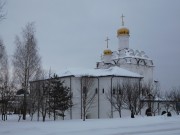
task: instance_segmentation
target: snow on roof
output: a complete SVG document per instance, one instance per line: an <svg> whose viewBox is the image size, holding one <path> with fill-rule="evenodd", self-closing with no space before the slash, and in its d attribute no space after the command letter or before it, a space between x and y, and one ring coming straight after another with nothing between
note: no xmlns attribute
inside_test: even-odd
<svg viewBox="0 0 180 135"><path fill-rule="evenodd" d="M144 77L138 74L127 70L116 66L113 67L111 67L107 69L89 69L79 68L75 68L67 69L59 73L58 74L59 77L74 76L76 77L89 76L97 77L102 76L124 76L129 77L142 78Z"/></svg>

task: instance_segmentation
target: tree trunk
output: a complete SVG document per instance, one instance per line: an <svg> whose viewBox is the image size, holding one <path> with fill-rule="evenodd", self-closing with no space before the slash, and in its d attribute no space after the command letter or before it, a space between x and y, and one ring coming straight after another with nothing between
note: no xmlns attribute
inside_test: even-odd
<svg viewBox="0 0 180 135"><path fill-rule="evenodd" d="M85 106L83 109L83 121L85 121L86 117L86 115Z"/></svg>
<svg viewBox="0 0 180 135"><path fill-rule="evenodd" d="M121 117L121 110L120 108L119 113L120 119Z"/></svg>
<svg viewBox="0 0 180 135"><path fill-rule="evenodd" d="M56 120L56 116L55 109L54 110L54 122Z"/></svg>
<svg viewBox="0 0 180 135"><path fill-rule="evenodd" d="M23 120L26 120L26 111L27 107L26 102L26 98L24 99L23 110Z"/></svg>
<svg viewBox="0 0 180 135"><path fill-rule="evenodd" d="M34 113L31 113L31 120L32 122L33 118Z"/></svg>
<svg viewBox="0 0 180 135"><path fill-rule="evenodd" d="M45 115L43 115L43 122L45 122Z"/></svg>

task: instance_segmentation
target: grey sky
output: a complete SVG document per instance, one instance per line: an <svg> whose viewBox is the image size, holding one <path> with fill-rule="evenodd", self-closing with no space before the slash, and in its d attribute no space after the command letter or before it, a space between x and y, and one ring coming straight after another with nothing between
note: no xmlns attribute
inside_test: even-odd
<svg viewBox="0 0 180 135"><path fill-rule="evenodd" d="M117 29L121 27L121 18L122 12L125 16L125 26L130 29L130 48L137 49L145 51L148 56L154 60L155 68L154 72L156 80L160 80L161 88L166 90L174 86L180 86L180 27L180 0L8 0L5 9L7 12L7 19L6 19L0 23L0 35L4 41L9 55L12 56L15 45L14 43L15 35L20 35L23 27L29 22L35 22L37 39L38 41L39 51L42 58L43 67L47 69L51 68L55 71L68 67L78 67L95 68L96 62L100 60L100 56L106 47L105 39L107 36L110 38L109 47L112 50L117 50L118 42L116 35Z"/></svg>

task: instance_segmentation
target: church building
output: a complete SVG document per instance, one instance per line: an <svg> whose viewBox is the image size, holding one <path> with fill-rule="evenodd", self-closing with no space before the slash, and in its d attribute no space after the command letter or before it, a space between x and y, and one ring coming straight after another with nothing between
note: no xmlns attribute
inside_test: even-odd
<svg viewBox="0 0 180 135"><path fill-rule="evenodd" d="M146 83L153 83L153 70L154 66L153 64L153 60L149 58L147 54L143 51L131 49L129 46L129 44L130 32L128 28L124 27L123 14L122 16L122 26L121 28L117 30L117 34L118 44L116 52L109 49L108 48L108 42L107 44L107 48L108 49L104 50L104 54L100 62L97 62L97 69L108 68L114 66L116 66L127 70L132 72L137 73L143 76L143 81ZM107 37L107 41L109 40Z"/></svg>
<svg viewBox="0 0 180 135"><path fill-rule="evenodd" d="M125 80L129 82L129 83L134 82L138 82L139 96L141 95L140 89L142 85L148 83L152 84L154 82L153 73L154 64L152 59L148 57L146 53L142 51L131 49L129 45L130 31L127 27L124 26L124 20L122 15L122 25L117 31L117 38L118 42L117 49L113 51L108 48L108 37L107 40L107 47L104 51L100 61L96 63L96 67L93 69L81 69L73 68L67 69L63 71L59 71L58 76L63 81L65 86L69 87L73 95L72 99L73 105L66 113L65 119L82 119L84 111L83 110L83 103L84 105L83 98L84 90L89 89L91 98L93 95L93 104L89 105L88 109L86 113L86 118L109 118L118 117L118 113L109 101L108 98L108 93L111 99L114 92L113 88L119 84L120 84ZM31 88L31 92L33 92L38 83L39 86L42 81L34 81L30 83ZM123 116L128 111L124 111L124 114L122 113ZM127 114L130 115L130 112Z"/></svg>

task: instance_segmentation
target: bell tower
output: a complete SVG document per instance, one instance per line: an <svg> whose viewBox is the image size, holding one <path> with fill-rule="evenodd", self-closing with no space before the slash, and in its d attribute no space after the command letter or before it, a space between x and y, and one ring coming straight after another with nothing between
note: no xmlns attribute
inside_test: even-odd
<svg viewBox="0 0 180 135"><path fill-rule="evenodd" d="M129 37L130 37L129 33L130 33L128 28L124 27L124 22L123 18L126 17L122 15L121 17L122 19L122 28L118 29L117 31L118 45L118 50L120 51L127 48L128 50L129 46Z"/></svg>

